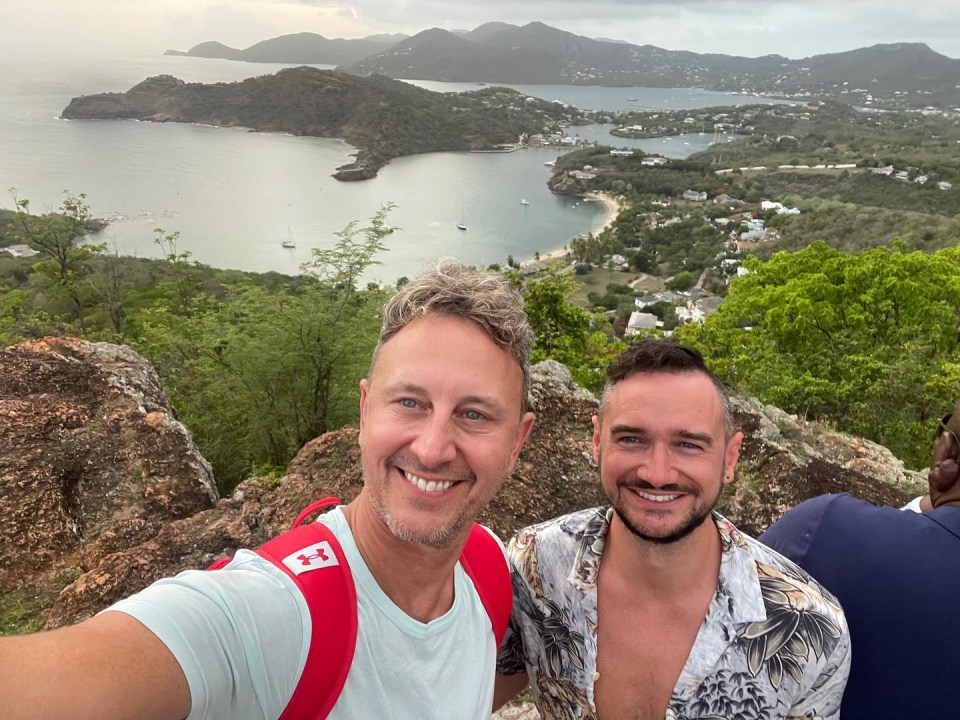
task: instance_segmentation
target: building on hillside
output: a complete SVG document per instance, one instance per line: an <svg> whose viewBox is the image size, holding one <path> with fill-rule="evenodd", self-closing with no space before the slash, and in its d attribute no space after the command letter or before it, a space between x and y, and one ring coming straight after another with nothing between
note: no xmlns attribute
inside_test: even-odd
<svg viewBox="0 0 960 720"><path fill-rule="evenodd" d="M633 155L635 151L628 149L613 149L609 151L609 155L613 157L629 157Z"/></svg>
<svg viewBox="0 0 960 720"><path fill-rule="evenodd" d="M714 203L733 204L742 204L742 201L729 195L726 193L722 193L714 197L713 201Z"/></svg>
<svg viewBox="0 0 960 720"><path fill-rule="evenodd" d="M647 330L651 330L662 326L662 322L655 314L635 311L631 314L624 332L624 337L629 337Z"/></svg>
<svg viewBox="0 0 960 720"><path fill-rule="evenodd" d="M17 244L0 248L0 252L6 252L16 258L27 258L39 255L40 253L27 245L23 244Z"/></svg>
<svg viewBox="0 0 960 720"><path fill-rule="evenodd" d="M657 156L647 156L641 159L641 165L648 166L662 166L667 164L668 160L665 158Z"/></svg>
<svg viewBox="0 0 960 720"><path fill-rule="evenodd" d="M682 197L685 200L695 202L704 202L707 198L707 193L688 189L683 192Z"/></svg>
<svg viewBox="0 0 960 720"><path fill-rule="evenodd" d="M686 299L686 296L672 291L663 291L635 299L635 306L640 310L657 303L664 302L669 304L673 304L679 301Z"/></svg>

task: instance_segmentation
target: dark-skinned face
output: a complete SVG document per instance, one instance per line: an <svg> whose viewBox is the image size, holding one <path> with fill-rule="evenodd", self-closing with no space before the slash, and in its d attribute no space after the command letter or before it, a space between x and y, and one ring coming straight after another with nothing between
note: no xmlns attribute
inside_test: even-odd
<svg viewBox="0 0 960 720"><path fill-rule="evenodd" d="M960 400L952 413L941 420L941 432L936 442L928 476L931 504L935 508L945 504L960 503Z"/></svg>

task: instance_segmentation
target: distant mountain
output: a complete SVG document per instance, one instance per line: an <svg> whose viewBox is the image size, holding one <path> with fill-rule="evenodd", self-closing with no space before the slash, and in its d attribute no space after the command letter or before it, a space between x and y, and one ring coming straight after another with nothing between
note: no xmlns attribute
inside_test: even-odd
<svg viewBox="0 0 960 720"><path fill-rule="evenodd" d="M566 83L615 86L686 87L781 96L832 98L856 104L896 103L901 105L960 104L960 61L948 58L919 43L891 44L795 60L774 54L755 58L667 50L660 47L586 38L536 22L521 27L494 21L460 37L436 28L413 36L394 47L338 69L360 74L377 73L408 79L516 83ZM468 46L453 40L468 40Z"/></svg>
<svg viewBox="0 0 960 720"><path fill-rule="evenodd" d="M359 39L329 39L315 33L305 32L285 35L259 42L243 50L234 49L215 41L201 43L184 52L169 49L165 54L236 60L264 63L311 64L323 64L336 65L353 63L367 56L383 51L405 36L401 35L382 35Z"/></svg>
<svg viewBox="0 0 960 720"><path fill-rule="evenodd" d="M225 45L215 41L209 41L197 45L185 52L176 50L169 50L165 51L164 55L191 56L206 58L240 60L242 51Z"/></svg>
<svg viewBox="0 0 960 720"><path fill-rule="evenodd" d="M520 137L581 120L581 114L558 104L538 100L504 88L485 88L462 94L433 92L381 76L362 77L338 72L307 67L297 67L235 83L189 84L167 74L149 78L124 93L103 93L73 98L61 114L64 119L135 119L160 122L189 122L313 136L342 138L360 150L355 163L339 168L335 177L344 180L370 179L392 157L417 153L448 150L492 150L517 143Z"/></svg>
<svg viewBox="0 0 960 720"><path fill-rule="evenodd" d="M918 43L887 44L795 60L778 55L747 57L668 50L650 45L634 45L620 41L586 38L536 22L521 26L492 21L467 32L432 28L411 36L372 36L359 40L331 40L309 33L281 36L239 51L218 43L202 43L185 54L265 62L336 64L339 70L360 75L380 74L395 78L465 82L605 85L610 86L688 87L796 98L830 98L857 105L916 107L928 105L960 106L960 61L945 57Z"/></svg>

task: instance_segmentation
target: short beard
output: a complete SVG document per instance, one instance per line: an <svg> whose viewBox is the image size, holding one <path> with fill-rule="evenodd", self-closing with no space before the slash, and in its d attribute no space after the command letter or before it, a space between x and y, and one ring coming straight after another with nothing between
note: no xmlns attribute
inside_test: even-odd
<svg viewBox="0 0 960 720"><path fill-rule="evenodd" d="M619 518L632 534L641 540L655 544L666 545L675 543L690 535L693 531L701 526L712 513L712 507L687 517L681 525L668 535L662 536L655 536L647 534L643 530L636 526L622 509L622 504L618 499L612 502L613 508Z"/></svg>

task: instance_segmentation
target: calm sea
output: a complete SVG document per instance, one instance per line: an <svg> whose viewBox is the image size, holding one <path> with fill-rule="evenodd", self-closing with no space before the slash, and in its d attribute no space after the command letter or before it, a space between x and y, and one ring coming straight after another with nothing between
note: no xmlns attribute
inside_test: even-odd
<svg viewBox="0 0 960 720"><path fill-rule="evenodd" d="M385 239L390 251L382 255L383 266L370 276L385 280L415 274L436 257L447 255L472 263L503 262L510 254L517 260L564 246L572 237L603 225L607 213L601 204L556 197L547 190L545 161L556 158L556 150L529 149L507 154L435 153L395 159L374 180L344 184L330 177L336 166L347 162L353 149L340 141L190 125L119 121L62 121L57 116L73 96L108 91L122 92L150 75L168 73L190 82L228 82L275 72L283 66L155 55L111 57L93 55L4 58L0 49L0 207L13 207L7 188L30 200L34 212L58 207L63 191L84 192L95 215L112 219L102 238L126 254L158 258L153 228L180 232L178 249L211 266L295 273L314 247L331 247L337 231L353 220L362 223L387 202L397 204L387 222L400 228ZM681 108L764 101L754 97L678 89L547 86L515 86L525 93L594 109ZM682 157L708 146L712 133L631 142L611 137L603 125L569 131L599 141ZM477 88L475 84L416 82L430 90L453 91ZM280 242L293 237L296 248L284 249Z"/></svg>

